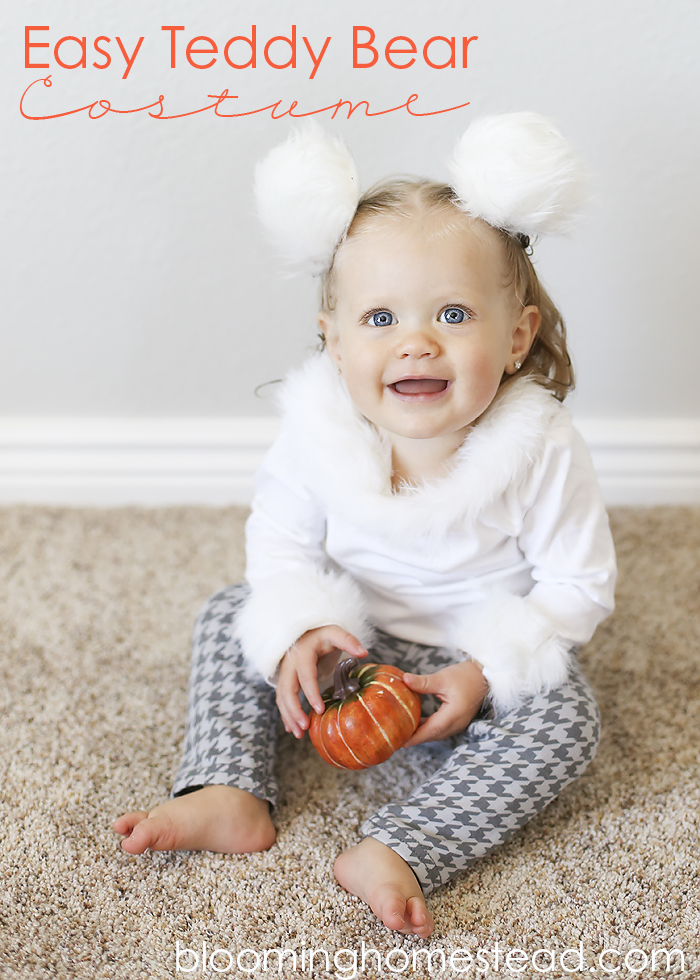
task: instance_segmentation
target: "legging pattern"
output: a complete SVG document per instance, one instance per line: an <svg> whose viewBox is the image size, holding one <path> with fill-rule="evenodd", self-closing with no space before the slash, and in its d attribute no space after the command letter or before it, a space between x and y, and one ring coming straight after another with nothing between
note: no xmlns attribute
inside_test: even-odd
<svg viewBox="0 0 700 980"><path fill-rule="evenodd" d="M445 742L446 760L406 801L387 804L363 823L361 833L389 845L409 863L426 895L504 842L581 774L595 754L600 734L599 714L594 695L574 655L566 683L553 691L532 697L516 709L499 716L485 710L465 731ZM274 776L275 741L279 717L272 688L248 665L230 634L236 610L247 594L246 586L232 586L213 595L201 610L195 625L186 733L183 756L173 789L174 796L205 784L220 783L241 787L276 805L277 788ZM369 657L419 673L431 672L455 662L446 649L413 643L378 632ZM423 714L430 714L440 705L434 698L423 698Z"/></svg>
<svg viewBox="0 0 700 980"><path fill-rule="evenodd" d="M172 791L173 797L203 785L220 784L237 786L275 804L278 791L274 771L276 734L279 715L275 701L275 691L246 661L239 646L232 638L232 626L237 609L248 593L246 586L232 585L212 595L199 612L194 627L185 737L181 762Z"/></svg>

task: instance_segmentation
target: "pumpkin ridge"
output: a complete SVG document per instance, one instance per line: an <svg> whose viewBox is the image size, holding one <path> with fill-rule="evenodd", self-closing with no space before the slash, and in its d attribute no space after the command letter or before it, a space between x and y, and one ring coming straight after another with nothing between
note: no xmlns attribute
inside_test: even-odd
<svg viewBox="0 0 700 980"><path fill-rule="evenodd" d="M357 670L356 676L358 680L363 680L363 684L371 683L374 676L386 665L375 663L367 663L365 664L361 664ZM369 674L367 681L364 681L364 675Z"/></svg>
<svg viewBox="0 0 700 980"><path fill-rule="evenodd" d="M342 705L341 703L338 708L337 721L336 726L338 735L351 756L358 764L361 768L365 768L365 764L358 758L346 741L341 725L341 720L340 716ZM341 766L341 768L347 768L349 767Z"/></svg>
<svg viewBox="0 0 700 980"><path fill-rule="evenodd" d="M414 716L410 709L402 698L400 692L393 687L381 681L377 681L375 686L380 686L391 693L395 700L406 712L411 720L412 722Z"/></svg>
<svg viewBox="0 0 700 980"><path fill-rule="evenodd" d="M390 748L394 751L394 746L381 724L378 721L360 694L359 700L363 707L367 712L379 731L381 732L382 736Z"/></svg>
<svg viewBox="0 0 700 980"><path fill-rule="evenodd" d="M318 736L322 747L326 755L326 760L335 767L344 769L346 768L334 760L325 743L324 736L325 732L324 727L321 723L318 729Z"/></svg>

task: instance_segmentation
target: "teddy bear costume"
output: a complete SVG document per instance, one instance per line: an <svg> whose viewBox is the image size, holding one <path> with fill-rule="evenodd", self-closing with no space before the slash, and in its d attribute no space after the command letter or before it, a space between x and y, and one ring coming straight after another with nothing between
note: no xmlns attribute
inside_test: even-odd
<svg viewBox="0 0 700 980"><path fill-rule="evenodd" d="M329 356L320 352L286 380L281 397L283 416L279 435L259 471L251 516L248 522L246 584L222 590L205 603L196 623L185 748L173 795L216 782L237 786L275 804L274 747L278 716L271 682L283 653L306 630L333 622L357 636L370 652L369 661L392 663L417 674L431 672L470 656L480 663L490 688L485 707L465 731L441 743L443 757L432 776L405 801L386 805L365 821L360 830L395 849L413 869L426 895L508 838L582 772L595 753L599 735L598 709L574 652L613 609L615 558L607 517L589 455L566 410L551 393L525 376L506 386L458 449L451 472L428 485L391 491L391 448L354 406ZM424 698L424 715L439 707L434 698Z"/></svg>

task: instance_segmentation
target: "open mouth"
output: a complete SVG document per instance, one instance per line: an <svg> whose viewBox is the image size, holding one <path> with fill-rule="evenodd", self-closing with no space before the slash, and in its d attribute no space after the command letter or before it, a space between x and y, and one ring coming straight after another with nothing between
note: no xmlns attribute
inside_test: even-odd
<svg viewBox="0 0 700 980"><path fill-rule="evenodd" d="M429 377L408 377L397 381L388 386L397 393L403 395L427 395L440 393L446 390L449 384L448 380Z"/></svg>

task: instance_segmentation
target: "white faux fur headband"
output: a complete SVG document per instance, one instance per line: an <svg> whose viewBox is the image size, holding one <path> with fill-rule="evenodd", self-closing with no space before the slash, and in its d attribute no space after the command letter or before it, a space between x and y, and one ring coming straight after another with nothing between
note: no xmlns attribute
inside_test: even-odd
<svg viewBox="0 0 700 980"><path fill-rule="evenodd" d="M474 121L458 142L450 167L452 189L464 211L519 238L525 246L534 235L568 231L579 216L587 199L586 170L556 128L546 119L532 111L488 116ZM256 166L255 195L260 220L283 257L289 262L317 273L327 269L355 214L362 193L354 161L342 140L329 135L313 121L276 147Z"/></svg>

